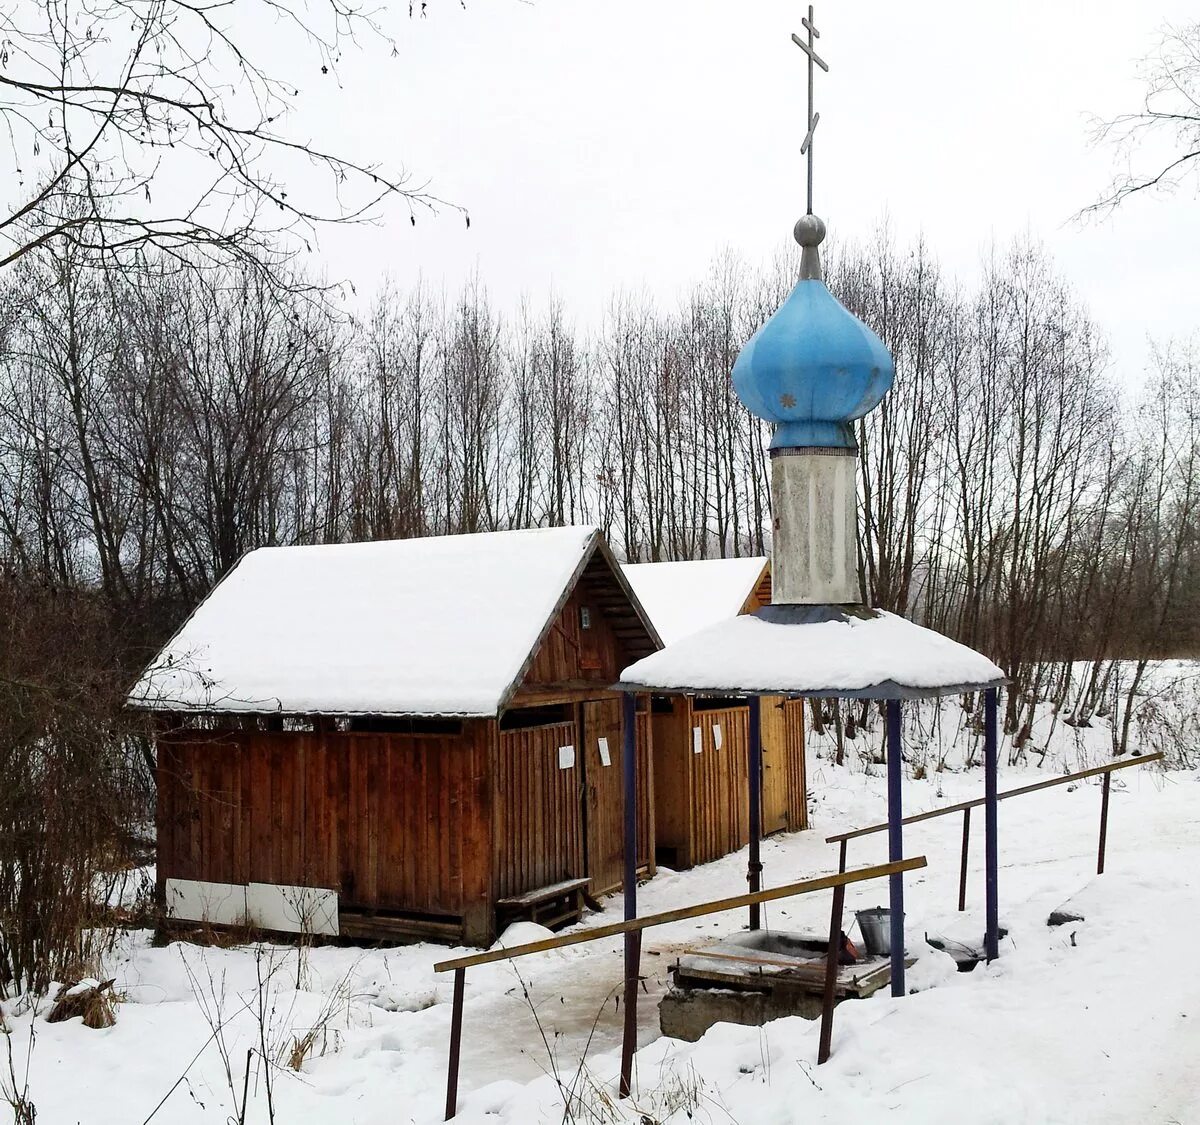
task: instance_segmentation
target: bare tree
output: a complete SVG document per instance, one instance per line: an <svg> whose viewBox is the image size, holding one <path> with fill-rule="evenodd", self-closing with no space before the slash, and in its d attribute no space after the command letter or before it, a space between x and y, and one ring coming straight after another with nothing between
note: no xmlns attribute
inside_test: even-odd
<svg viewBox="0 0 1200 1125"><path fill-rule="evenodd" d="M1094 139L1113 144L1128 167L1116 176L1104 194L1080 214L1110 211L1132 195L1143 192L1171 192L1200 170L1200 23L1166 27L1157 48L1142 64L1145 92L1142 108L1096 125ZM1147 144L1152 152L1143 151Z"/></svg>
<svg viewBox="0 0 1200 1125"><path fill-rule="evenodd" d="M0 207L0 267L56 240L93 260L129 262L151 245L187 264L238 259L270 268L326 223L364 221L389 197L399 200L414 223L417 209L433 209L441 202L401 170L387 171L303 139L295 127L302 89L336 84L336 71L347 55L366 40L388 49L392 44L368 10L346 0L273 0L265 4L176 0L105 0L87 5L65 0L17 0L0 12L0 117L16 174L9 198ZM269 56L293 60L287 73L263 62Z"/></svg>

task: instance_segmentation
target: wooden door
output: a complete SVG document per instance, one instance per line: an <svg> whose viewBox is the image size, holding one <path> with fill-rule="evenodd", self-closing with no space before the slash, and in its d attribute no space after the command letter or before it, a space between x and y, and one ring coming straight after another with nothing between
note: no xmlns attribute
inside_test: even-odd
<svg viewBox="0 0 1200 1125"><path fill-rule="evenodd" d="M749 839L748 734L748 706L698 711L693 705L690 730L692 829L690 861L694 864L706 863L744 847Z"/></svg>
<svg viewBox="0 0 1200 1125"><path fill-rule="evenodd" d="M692 816L691 795L690 704L686 696L659 700L649 718L653 746L652 753L655 858L673 868L682 869L691 866Z"/></svg>
<svg viewBox="0 0 1200 1125"><path fill-rule="evenodd" d="M808 820L805 745L805 701L801 699L785 701L783 710L786 753L787 757L788 791L788 828L794 831L808 829Z"/></svg>
<svg viewBox="0 0 1200 1125"><path fill-rule="evenodd" d="M587 874L591 881L589 890L592 895L598 895L620 887L623 877L623 812L622 721L620 699L585 702L581 706L581 734L584 787L584 810Z"/></svg>
<svg viewBox="0 0 1200 1125"><path fill-rule="evenodd" d="M499 736L495 783L495 896L500 899L587 874L581 823L580 774L576 723L568 722L502 731ZM565 748L571 747L576 753L563 757Z"/></svg>

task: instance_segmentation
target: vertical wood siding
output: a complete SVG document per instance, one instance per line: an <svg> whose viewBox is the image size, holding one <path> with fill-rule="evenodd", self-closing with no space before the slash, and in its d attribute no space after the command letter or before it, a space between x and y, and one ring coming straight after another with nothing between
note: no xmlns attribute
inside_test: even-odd
<svg viewBox="0 0 1200 1125"><path fill-rule="evenodd" d="M807 798L806 750L804 730L805 704L803 700L786 700L783 708L788 780L788 828L793 831L809 829Z"/></svg>
<svg viewBox="0 0 1200 1125"><path fill-rule="evenodd" d="M159 738L159 877L319 886L337 890L341 907L475 918L490 910L491 793L487 755L490 722L467 723L462 736L244 731L177 733Z"/></svg>
<svg viewBox="0 0 1200 1125"><path fill-rule="evenodd" d="M762 813L764 835L789 829L792 803L791 773L789 756L791 749L789 741L787 703L783 697L762 697L760 706L763 752Z"/></svg>
<svg viewBox="0 0 1200 1125"><path fill-rule="evenodd" d="M691 793L694 811L692 863L705 863L745 846L749 838L748 763L748 707L692 712L691 727L701 728L701 753L695 754L691 744ZM719 723L722 734L722 748L715 749L714 729ZM689 744L693 736L689 728Z"/></svg>
<svg viewBox="0 0 1200 1125"><path fill-rule="evenodd" d="M676 864L683 868L710 861L746 845L748 841L748 708L735 708L712 711L694 711L689 698L675 698L672 712L653 715L654 747L655 831L658 847L673 850ZM763 792L763 834L783 829L796 830L808 827L803 727L803 702L767 697L762 700L764 755ZM722 750L715 750L712 727L720 723L723 739ZM702 749L698 755L693 752L693 729L701 727Z"/></svg>
<svg viewBox="0 0 1200 1125"><path fill-rule="evenodd" d="M582 806L583 771L576 723L566 722L499 732L495 772L494 881L496 899L572 878L585 876ZM575 745L576 763L569 769L559 769L559 747Z"/></svg>
<svg viewBox="0 0 1200 1125"><path fill-rule="evenodd" d="M623 848L622 744L619 700L589 704L583 728L573 722L498 733L495 723L468 724L464 736L244 731L175 733L159 738L159 877L321 886L337 890L341 908L474 919L475 934L490 930L494 899L590 873L598 891L620 885ZM652 870L654 812L648 715L639 715L639 782L640 786L639 860ZM589 873L584 838L583 785L590 769L596 790L590 811L595 868ZM559 746L576 747L576 765L559 769ZM608 736L612 766L600 766L598 736ZM495 770L487 765L494 746Z"/></svg>

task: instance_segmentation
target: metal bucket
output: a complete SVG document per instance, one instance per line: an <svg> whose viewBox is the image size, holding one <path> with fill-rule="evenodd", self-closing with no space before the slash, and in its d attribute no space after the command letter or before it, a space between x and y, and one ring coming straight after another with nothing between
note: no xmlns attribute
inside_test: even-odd
<svg viewBox="0 0 1200 1125"><path fill-rule="evenodd" d="M877 907L856 912L856 916L868 956L889 956L891 951L890 946L890 908Z"/></svg>

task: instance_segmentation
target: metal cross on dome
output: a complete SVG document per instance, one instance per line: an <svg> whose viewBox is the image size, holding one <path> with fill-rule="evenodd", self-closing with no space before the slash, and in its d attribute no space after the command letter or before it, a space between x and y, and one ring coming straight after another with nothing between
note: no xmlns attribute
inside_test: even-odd
<svg viewBox="0 0 1200 1125"><path fill-rule="evenodd" d="M821 35L814 25L814 10L811 4L808 9L808 16L801 21L807 32L807 42L794 32L791 36L792 41L804 51L808 58L808 120L807 131L801 146L801 154L807 156L807 214L813 214L813 164L812 153L814 133L820 118L819 113L814 112L814 67L818 66L825 72L829 72L829 66L815 50L814 40Z"/></svg>

